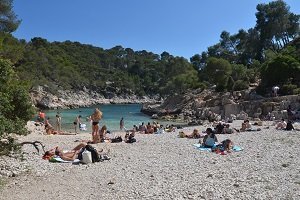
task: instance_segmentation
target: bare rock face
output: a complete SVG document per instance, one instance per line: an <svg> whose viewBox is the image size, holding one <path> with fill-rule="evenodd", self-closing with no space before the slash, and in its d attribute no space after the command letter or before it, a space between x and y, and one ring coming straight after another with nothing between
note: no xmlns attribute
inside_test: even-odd
<svg viewBox="0 0 300 200"><path fill-rule="evenodd" d="M161 116L175 114L183 115L185 120L188 122L193 122L201 120L209 120L211 121L220 119L231 118L234 116L234 118L244 119L249 117L254 118L262 118L269 113L273 114L276 119L285 118L287 117L286 110L289 104L296 110L296 109L300 108L300 95L283 96L271 98L264 98L253 91L250 90L240 91L238 98L229 92L225 93L217 93L210 90L206 90L202 91L192 92L186 94L169 97L160 105L143 105L142 112L152 115L154 114Z"/></svg>
<svg viewBox="0 0 300 200"><path fill-rule="evenodd" d="M51 93L46 91L42 86L38 90L34 90L30 93L33 104L37 107L44 109L65 109L70 108L85 107L93 105L102 104L119 104L142 103L152 103L160 101L160 97L158 95L151 98L147 96L142 96L142 97L132 94L122 94L118 95L114 93L108 92L105 93L105 96L96 92L86 89L82 91L78 91L76 92L68 90L58 90L56 94Z"/></svg>

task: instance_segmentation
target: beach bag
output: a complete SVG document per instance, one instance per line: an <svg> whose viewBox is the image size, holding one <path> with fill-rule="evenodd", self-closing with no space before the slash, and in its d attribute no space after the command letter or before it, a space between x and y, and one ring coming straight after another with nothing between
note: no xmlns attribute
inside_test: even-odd
<svg viewBox="0 0 300 200"><path fill-rule="evenodd" d="M81 131L86 131L87 130L86 125L87 124L79 124L79 127Z"/></svg>
<svg viewBox="0 0 300 200"><path fill-rule="evenodd" d="M94 163L95 162L99 162L100 160L98 151L92 146L90 145L86 145L85 148L86 150L91 152L92 162Z"/></svg>
<svg viewBox="0 0 300 200"><path fill-rule="evenodd" d="M82 153L82 158L81 163L87 164L92 163L92 156L91 152L85 149Z"/></svg>
<svg viewBox="0 0 300 200"><path fill-rule="evenodd" d="M122 142L122 140L121 136L118 136L118 137L111 139L111 143L117 143Z"/></svg>
<svg viewBox="0 0 300 200"><path fill-rule="evenodd" d="M78 155L78 159L82 161L83 159L83 152L85 151L89 151L91 154L91 159L94 164L94 162L98 162L100 161L100 157L97 150L92 146L88 144L89 145L87 145L83 148L81 150Z"/></svg>

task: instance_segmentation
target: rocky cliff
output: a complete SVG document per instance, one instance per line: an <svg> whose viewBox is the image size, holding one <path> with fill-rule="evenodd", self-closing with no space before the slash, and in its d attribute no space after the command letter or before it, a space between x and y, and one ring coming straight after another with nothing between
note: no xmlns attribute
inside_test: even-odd
<svg viewBox="0 0 300 200"><path fill-rule="evenodd" d="M36 107L44 109L62 109L82 107L86 107L99 104L118 104L141 103L153 103L161 101L159 96L150 97L146 96L140 97L136 95L122 94L118 95L114 93L110 93L105 95L92 91L86 89L81 91L76 92L68 90L57 90L55 95L46 90L42 87L40 87L36 90L32 90L30 93L32 102Z"/></svg>
<svg viewBox="0 0 300 200"><path fill-rule="evenodd" d="M175 95L168 98L161 104L144 104L142 110L143 113L154 115L152 117L159 118L168 115L173 115L191 124L201 124L202 120L217 120L229 118L236 118L241 119L248 118L265 118L268 114L275 117L276 119L288 117L287 116L286 110L289 104L296 110L300 108L300 95L295 95L266 98L256 94L255 90L247 90L231 93L217 93L210 90L196 90L183 95Z"/></svg>

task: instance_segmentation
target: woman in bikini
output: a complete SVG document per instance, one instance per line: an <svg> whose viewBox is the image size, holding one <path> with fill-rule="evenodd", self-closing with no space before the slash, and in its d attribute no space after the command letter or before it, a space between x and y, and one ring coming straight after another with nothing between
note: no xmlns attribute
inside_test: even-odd
<svg viewBox="0 0 300 200"><path fill-rule="evenodd" d="M81 143L78 145L70 151L64 152L61 148L57 147L54 148L48 151L47 150L43 156L43 159L47 159L48 160L55 155L60 157L62 159L66 161L73 161L78 157L78 153L79 153L81 149L87 145L86 143Z"/></svg>
<svg viewBox="0 0 300 200"><path fill-rule="evenodd" d="M99 130L99 122L102 118L102 113L97 107L94 112L91 116L92 124L92 135L93 139L95 136L96 138Z"/></svg>

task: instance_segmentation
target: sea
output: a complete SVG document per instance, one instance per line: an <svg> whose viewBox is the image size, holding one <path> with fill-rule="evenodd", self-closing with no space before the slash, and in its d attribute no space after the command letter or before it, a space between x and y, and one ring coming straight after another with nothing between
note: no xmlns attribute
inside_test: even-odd
<svg viewBox="0 0 300 200"><path fill-rule="evenodd" d="M70 131L75 129L73 123L75 119L79 114L83 117L81 119L82 123L86 124L87 132L91 132L91 123L88 119L93 113L95 108L99 108L103 113L103 117L100 123L100 127L106 125L108 130L112 131L116 131L120 130L120 121L123 116L124 120L124 124L126 129L132 129L133 125L137 125L137 126L143 122L146 124L149 122L152 123L154 120L150 118L151 117L140 112L142 105L140 104L109 104L105 105L98 105L90 107L71 109L46 110L44 110L46 117L51 118L49 120L53 127L55 127L56 115L58 112L62 119L62 131ZM172 122L162 121L158 122L165 125Z"/></svg>

